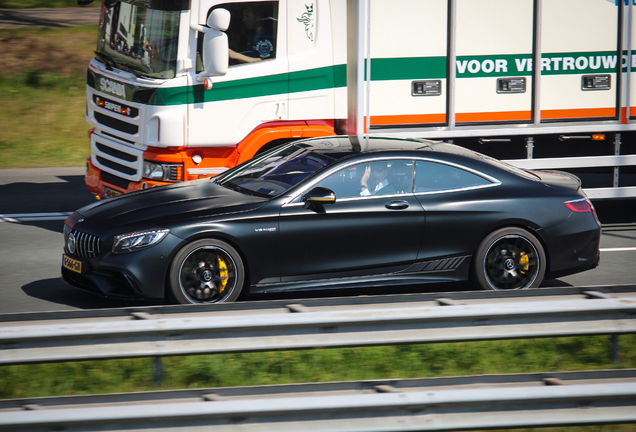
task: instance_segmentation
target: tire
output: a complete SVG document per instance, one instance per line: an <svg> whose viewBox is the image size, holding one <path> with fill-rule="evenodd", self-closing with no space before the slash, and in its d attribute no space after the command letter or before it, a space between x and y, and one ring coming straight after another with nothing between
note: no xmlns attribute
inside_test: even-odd
<svg viewBox="0 0 636 432"><path fill-rule="evenodd" d="M491 290L514 290L535 288L539 286L543 280L546 268L546 257L542 245L534 235L525 230L518 228L504 228L493 232L482 240L475 255L474 266L474 273L476 281L482 289Z"/></svg>
<svg viewBox="0 0 636 432"><path fill-rule="evenodd" d="M231 246L223 241L211 239L206 239L193 242L182 248L175 257L170 268L169 277L169 289L172 296L179 304L208 304L234 302L240 295L245 278L244 266L238 252Z"/></svg>

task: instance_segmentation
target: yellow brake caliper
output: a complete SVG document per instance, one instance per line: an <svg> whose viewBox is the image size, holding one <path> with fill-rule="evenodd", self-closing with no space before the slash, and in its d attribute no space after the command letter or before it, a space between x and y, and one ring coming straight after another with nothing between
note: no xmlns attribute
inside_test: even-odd
<svg viewBox="0 0 636 432"><path fill-rule="evenodd" d="M221 257L217 258L220 281L218 285L219 293L222 293L225 289L227 285L228 281L228 269L225 260L221 259Z"/></svg>
<svg viewBox="0 0 636 432"><path fill-rule="evenodd" d="M525 252L521 252L519 260L519 264L522 268L521 273L525 273L529 268L529 259Z"/></svg>

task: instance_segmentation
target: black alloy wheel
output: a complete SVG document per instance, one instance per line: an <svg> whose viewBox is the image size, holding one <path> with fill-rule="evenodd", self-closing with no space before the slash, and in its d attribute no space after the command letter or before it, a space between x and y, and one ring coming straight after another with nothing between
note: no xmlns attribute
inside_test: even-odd
<svg viewBox="0 0 636 432"><path fill-rule="evenodd" d="M233 302L239 297L244 281L244 268L239 254L235 249L223 241L210 239L205 239L191 243L179 251L171 265L169 277L171 294L178 303L187 304L203 304Z"/></svg>
<svg viewBox="0 0 636 432"><path fill-rule="evenodd" d="M540 285L545 274L546 264L545 253L541 244L535 236L525 230L517 228L504 228L491 233L481 242L476 254L474 262L474 273L477 281L482 289L493 290L513 290L535 288Z"/></svg>

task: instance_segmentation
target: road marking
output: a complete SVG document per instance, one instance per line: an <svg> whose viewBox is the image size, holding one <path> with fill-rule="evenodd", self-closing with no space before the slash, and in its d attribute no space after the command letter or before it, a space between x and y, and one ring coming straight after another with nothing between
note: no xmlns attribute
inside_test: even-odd
<svg viewBox="0 0 636 432"><path fill-rule="evenodd" d="M636 251L636 247L627 247L623 248L601 248L600 251L603 252L617 252L632 251Z"/></svg>
<svg viewBox="0 0 636 432"><path fill-rule="evenodd" d="M64 220L71 215L71 212L53 212L51 213L31 213L9 214L0 214L0 223L5 222L15 223L26 222L48 221L59 220Z"/></svg>

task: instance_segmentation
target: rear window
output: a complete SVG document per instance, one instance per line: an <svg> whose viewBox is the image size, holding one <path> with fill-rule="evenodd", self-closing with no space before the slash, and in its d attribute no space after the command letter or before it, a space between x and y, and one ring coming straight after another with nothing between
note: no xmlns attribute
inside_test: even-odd
<svg viewBox="0 0 636 432"><path fill-rule="evenodd" d="M490 185L491 181L483 177L476 174L454 166L428 161L416 161L415 184L415 193L436 192L471 188Z"/></svg>

